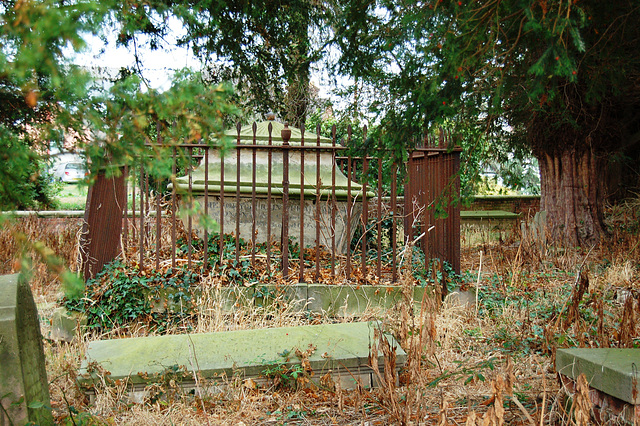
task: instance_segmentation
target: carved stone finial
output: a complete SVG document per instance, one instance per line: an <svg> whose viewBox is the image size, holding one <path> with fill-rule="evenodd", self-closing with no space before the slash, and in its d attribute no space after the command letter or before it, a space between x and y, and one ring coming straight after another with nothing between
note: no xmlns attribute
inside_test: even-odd
<svg viewBox="0 0 640 426"><path fill-rule="evenodd" d="M292 133L288 126L288 123L285 123L284 127L281 131L281 136L285 145L288 144Z"/></svg>

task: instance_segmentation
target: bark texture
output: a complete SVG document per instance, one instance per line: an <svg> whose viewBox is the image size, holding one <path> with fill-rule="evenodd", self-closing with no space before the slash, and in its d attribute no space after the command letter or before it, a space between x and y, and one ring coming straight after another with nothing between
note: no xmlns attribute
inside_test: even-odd
<svg viewBox="0 0 640 426"><path fill-rule="evenodd" d="M606 234L603 218L606 162L590 149L579 151L570 148L565 150L555 150L538 155L541 177L541 210L546 210L552 239L568 246L591 246L601 240Z"/></svg>

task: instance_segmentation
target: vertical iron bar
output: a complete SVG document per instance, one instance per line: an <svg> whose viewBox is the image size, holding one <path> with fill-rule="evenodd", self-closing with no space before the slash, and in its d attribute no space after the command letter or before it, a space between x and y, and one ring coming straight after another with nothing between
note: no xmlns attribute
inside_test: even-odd
<svg viewBox="0 0 640 426"><path fill-rule="evenodd" d="M189 271L193 270L192 269L192 221L193 209L192 180L192 164L193 148L189 146L188 151L188 161L187 165L188 175L188 208L189 212L188 217L188 226L187 235L188 247L187 266Z"/></svg>
<svg viewBox="0 0 640 426"><path fill-rule="evenodd" d="M455 175L455 192L457 199L456 205L454 211L454 227L453 231L454 237L453 244L454 268L457 274L461 274L460 243L460 238L461 234L460 225L461 220L460 215L460 192L461 188L460 175L460 150L455 150L451 153L454 157L454 168L453 172Z"/></svg>
<svg viewBox="0 0 640 426"><path fill-rule="evenodd" d="M128 183L129 177L129 166L125 165L123 173L124 175L125 197L125 202L123 215L124 221L123 228L122 241L123 251L126 253L128 246L128 242L129 232L128 228L129 224L128 209L128 191L129 181Z"/></svg>
<svg viewBox="0 0 640 426"><path fill-rule="evenodd" d="M440 205L445 209L446 199L446 190L447 180L445 175L446 171L444 157L443 153L438 153L438 171L440 186L438 196ZM439 217L440 226L438 228L438 256L441 263L445 260L445 256L444 245L445 247L444 239L446 222L445 218ZM439 146L443 146L442 142Z"/></svg>
<svg viewBox="0 0 640 426"><path fill-rule="evenodd" d="M145 237L147 247L150 247L150 225L147 217L145 217L151 213L150 204L150 196L149 179L149 175L145 169L144 174L144 191L140 193L145 195L143 197L145 204L145 213L144 239Z"/></svg>
<svg viewBox="0 0 640 426"><path fill-rule="evenodd" d="M136 180L136 176L135 161L134 163L131 172L132 181L131 186L132 184L132 237L135 242L136 238L136 228L137 224L136 219L136 187L137 183Z"/></svg>
<svg viewBox="0 0 640 426"><path fill-rule="evenodd" d="M288 247L288 235L289 219L288 215L289 191L289 141L291 136L291 132L286 122L284 128L281 132L283 153L283 179L282 183L283 195L282 218L282 236L281 240L282 260L283 280L287 281L289 277L289 273L288 256L289 252Z"/></svg>
<svg viewBox="0 0 640 426"><path fill-rule="evenodd" d="M160 268L160 262L161 228L161 201L160 203L161 193L160 188L161 184L161 180L158 178L156 178L156 257L155 268L157 272ZM158 120L156 124L157 134L157 144L159 145L159 149L162 149L161 123Z"/></svg>
<svg viewBox="0 0 640 426"><path fill-rule="evenodd" d="M141 158L140 169L140 214L139 237L139 268L141 272L143 270L144 240L144 231L143 233L144 225L144 170L143 161Z"/></svg>
<svg viewBox="0 0 640 426"><path fill-rule="evenodd" d="M235 254L236 265L240 264L239 263L240 247L240 202L240 192L241 172L240 174L241 161L240 140L241 124L239 121L236 126L237 130L236 162L236 212L235 249L236 247Z"/></svg>
<svg viewBox="0 0 640 426"><path fill-rule="evenodd" d="M452 157L450 153L442 154L446 160L445 166L446 172L445 176L447 177L446 198L447 206L446 210L447 214L446 221L445 236L444 245L445 259L453 268L452 246L453 216L452 212L453 206L453 176L451 172L452 170ZM446 147L448 142L446 132L445 134L445 145ZM444 289L446 295L446 285Z"/></svg>
<svg viewBox="0 0 640 426"><path fill-rule="evenodd" d="M410 178L411 196L410 200L412 213L410 226L411 232L411 240L415 238L413 224L417 222L417 233L427 232L419 244L424 249L428 240L428 229L430 225L428 217L428 213L430 210L430 200L428 196L429 186L433 180L430 176L429 158L427 152L415 146L412 158L412 174ZM428 262L425 267L428 271Z"/></svg>
<svg viewBox="0 0 640 426"><path fill-rule="evenodd" d="M350 247L351 225L351 213L352 201L351 190L352 168L352 158L350 152L347 158L347 208L346 215L347 219L346 226L347 246L346 257L346 279L350 281L351 275L351 251ZM351 127L348 128L349 136L348 134L349 140L351 135L350 133Z"/></svg>
<svg viewBox="0 0 640 426"><path fill-rule="evenodd" d="M208 211L209 195L208 187L209 179L209 150L208 146L204 148L204 159L203 159L205 168L204 171L204 214L208 221L209 219L209 209ZM208 268L209 264L208 259L209 236L208 227L205 227L204 232L204 245L203 262L203 266L202 271L205 272Z"/></svg>
<svg viewBox="0 0 640 426"><path fill-rule="evenodd" d="M361 250L362 254L361 263L362 275L366 280L367 274L367 239L368 211L367 189L368 173L368 154L366 150L365 150L363 158L363 170L362 189L362 193L363 213L362 211L363 226L362 245Z"/></svg>
<svg viewBox="0 0 640 426"><path fill-rule="evenodd" d="M429 262L435 257L437 241L436 237L438 225L435 220L435 211L437 200L438 183L437 168L437 153L432 150L431 155L427 152L427 160L426 165L429 178L425 186L425 190L428 191L425 201L427 208L423 220L427 221L428 229L428 235L427 243L425 247L425 268L429 267ZM434 140L432 136L430 139L430 146L434 146ZM433 231L429 231L432 227Z"/></svg>
<svg viewBox="0 0 640 426"><path fill-rule="evenodd" d="M332 246L331 251L331 274L332 280L335 279L335 270L336 248L335 222L336 214L336 197L335 193L336 171L337 164L336 163L336 127L335 123L332 127L332 175L331 198L331 241Z"/></svg>
<svg viewBox="0 0 640 426"><path fill-rule="evenodd" d="M320 193L321 182L320 173L320 123L317 123L316 128L316 212L315 216L316 226L316 234L315 261L316 263L315 282L318 283L320 278L320 206L321 202Z"/></svg>
<svg viewBox="0 0 640 426"><path fill-rule="evenodd" d="M396 186L397 180L397 164L395 158L392 167L391 194L392 225L392 281L393 283L397 282L397 237L396 214L397 190Z"/></svg>
<svg viewBox="0 0 640 426"><path fill-rule="evenodd" d="M346 279L350 281L351 275L351 251L350 247L351 227L351 220L352 198L351 190L352 186L352 161L351 152L349 152L347 156L347 193L346 216L346 238L347 242L346 261ZM351 124L347 128L347 146L351 146L352 130Z"/></svg>
<svg viewBox="0 0 640 426"><path fill-rule="evenodd" d="M176 264L176 230L177 226L176 219L176 211L177 207L176 194L176 184L177 164L176 166L177 148L174 146L172 155L173 159L172 166L172 179L173 183L172 188L172 205L171 228L172 254L172 268L175 268Z"/></svg>
<svg viewBox="0 0 640 426"><path fill-rule="evenodd" d="M256 139L257 125L255 121L252 126L253 136L252 160L252 211L251 209L252 217L251 247L251 262L252 268L255 268L256 240L256 166L256 158L257 152L255 147L256 143Z"/></svg>
<svg viewBox="0 0 640 426"><path fill-rule="evenodd" d="M377 276L380 281L382 274L381 262L382 254L381 240L382 228L382 159L380 156L382 152L378 151L378 183L377 192L378 196L377 201L377 250ZM406 197L406 191L405 194Z"/></svg>
<svg viewBox="0 0 640 426"><path fill-rule="evenodd" d="M160 179L156 179L156 185L157 189L156 198L156 255L156 270L159 270L160 266L160 260L161 238L161 212L160 189L161 183Z"/></svg>
<svg viewBox="0 0 640 426"><path fill-rule="evenodd" d="M305 168L305 160L304 139L305 127L303 123L300 128L301 133L300 150L300 156L301 160L300 165L300 227L299 250L299 277L298 281L303 284L304 280L304 271L305 267L304 260L304 219L305 197L305 184L304 180Z"/></svg>
<svg viewBox="0 0 640 426"><path fill-rule="evenodd" d="M224 216L225 194L225 164L224 153L222 149L218 149L220 156L220 180L219 203L220 207L219 234L219 265L220 269L222 266L224 255L224 250L225 246L224 241Z"/></svg>
<svg viewBox="0 0 640 426"><path fill-rule="evenodd" d="M413 156L415 151L409 150L408 154L407 169L406 167L407 174L405 182L404 199L404 231L405 239L407 243L413 240L413 231L412 226L414 218L414 210L412 200L415 195L415 189L414 180L416 176Z"/></svg>
<svg viewBox="0 0 640 426"><path fill-rule="evenodd" d="M268 173L267 196L267 247L266 251L267 259L267 270L270 275L271 272L271 226L271 218L272 192L272 148L271 150L272 142L272 136L273 126L271 122L269 122L268 127L268 143L269 147L268 152Z"/></svg>

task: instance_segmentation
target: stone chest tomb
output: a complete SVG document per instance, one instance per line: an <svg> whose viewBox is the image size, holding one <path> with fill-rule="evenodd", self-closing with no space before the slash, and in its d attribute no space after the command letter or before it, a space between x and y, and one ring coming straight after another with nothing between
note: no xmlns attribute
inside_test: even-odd
<svg viewBox="0 0 640 426"><path fill-rule="evenodd" d="M334 245L337 252L345 252L357 226L362 210L363 189L361 184L349 180L336 165L336 153L342 147L336 146L335 141L319 135L304 132L275 121L266 121L228 131L225 135L237 145L225 151L215 148L207 148L208 152L195 170L188 175L177 179L176 189L188 200L190 195L221 227L221 233L237 233L242 239L259 243L267 242L269 236L271 242L280 242L284 236L296 241L302 240L305 247L316 247L316 243L331 249Z"/></svg>

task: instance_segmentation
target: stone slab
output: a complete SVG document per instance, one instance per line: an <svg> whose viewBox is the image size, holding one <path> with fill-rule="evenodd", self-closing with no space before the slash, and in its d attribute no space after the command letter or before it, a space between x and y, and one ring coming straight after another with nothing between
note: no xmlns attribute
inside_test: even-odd
<svg viewBox="0 0 640 426"><path fill-rule="evenodd" d="M311 283L300 283L291 285L271 284L259 284L249 287L223 287L219 290L209 289L206 298L214 302L225 312L232 312L239 308L253 306L257 309L268 309L274 306L278 307L285 303L290 305L291 309L301 312L305 311L324 314L337 317L357 316L363 313L368 309L381 309L386 310L394 307L402 297L402 287L396 285L360 286L315 284ZM181 307L170 297L176 290L166 288L147 292L154 313L167 312L181 312ZM472 295L453 293L452 298L453 303L474 305L474 298L472 302L467 301ZM417 286L413 288L413 301L419 306L424 296L425 288ZM194 289L192 295L197 298L202 297L202 290Z"/></svg>
<svg viewBox="0 0 640 426"><path fill-rule="evenodd" d="M556 353L556 371L575 380L580 374L584 373L591 387L628 403L635 405L640 404L640 370L640 349L610 348L574 348L570 349L558 349Z"/></svg>
<svg viewBox="0 0 640 426"><path fill-rule="evenodd" d="M316 228L319 227L319 244L324 247L331 248L335 237L336 250L344 254L361 219L362 203L354 200L350 205L347 201L336 201L335 216L332 207L326 200L320 201L318 221L316 218L317 208L315 199L304 200L303 219L301 223L301 208L299 200L290 200L288 204L288 236L293 241L300 243L300 230L302 225L304 237L303 247L316 247ZM221 220L220 213L220 197L216 195L210 195L207 200L208 214L217 222L223 224L224 233L235 233L237 219L240 238L250 242L254 229L254 219L255 223L256 243L265 243L271 233L271 242L279 242L282 234L283 214L283 197L274 197L269 203L266 198L258 197L255 201L255 210L251 195L243 194L240 200L239 207L232 190L228 195L223 198L224 214ZM197 196L196 201L202 210L205 203L205 196ZM200 225L195 224L196 230L201 237L205 231ZM267 221L270 210L271 226L268 230ZM350 232L347 236L347 223L348 219ZM334 219L334 228L331 227L332 215ZM349 218L346 211L349 210Z"/></svg>
<svg viewBox="0 0 640 426"><path fill-rule="evenodd" d="M340 286L336 285L330 286L319 284L308 284L308 310L315 312L322 312L331 316L341 316L356 315L363 312L368 309L373 308L389 309L396 305L402 298L402 287L398 286Z"/></svg>
<svg viewBox="0 0 640 426"><path fill-rule="evenodd" d="M520 214L501 210L482 210L472 211L466 210L468 211L461 211L460 213L461 219L470 220L514 220L520 217Z"/></svg>
<svg viewBox="0 0 640 426"><path fill-rule="evenodd" d="M43 425L53 424L50 402L48 383L46 372L42 338L37 310L28 282L18 274L0 276L0 403L3 407L0 411L0 425L10 424L21 425L32 423Z"/></svg>
<svg viewBox="0 0 640 426"><path fill-rule="evenodd" d="M109 372L112 380L128 378L135 385L145 384L149 379L162 374L173 366L185 366L187 371L197 370L203 378L229 377L240 372L245 378L262 376L267 368L278 361L290 365L299 364L300 360L294 354L297 347L303 352L312 344L316 349L308 358L314 373L314 379L318 379L328 372L349 379L351 371L373 376L368 364L369 349L377 323L346 323L339 324L287 327L268 329L228 331L214 333L134 338L97 341L90 343L80 371L80 384L87 386L100 380L93 367L96 363ZM387 336L392 346L397 346L397 367L404 365L406 355L391 336ZM343 383L345 388L354 387L357 376L350 378L352 383ZM281 354L291 352L288 362ZM374 381L370 376L366 382L373 385Z"/></svg>

